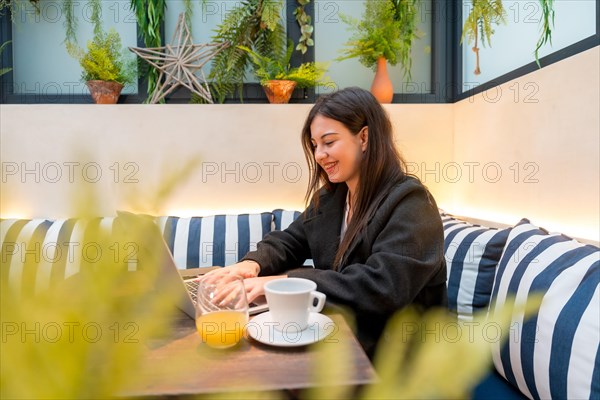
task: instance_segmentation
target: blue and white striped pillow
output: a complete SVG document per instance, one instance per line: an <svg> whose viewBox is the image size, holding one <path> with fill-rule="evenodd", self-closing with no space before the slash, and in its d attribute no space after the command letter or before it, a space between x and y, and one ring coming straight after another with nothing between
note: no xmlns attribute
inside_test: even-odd
<svg viewBox="0 0 600 400"><path fill-rule="evenodd" d="M0 221L1 271L1 279L17 293L29 294L49 287L54 282L66 279L78 273L84 265L96 263L102 255L97 253L102 251L94 241L99 231L109 235L113 228L114 216L104 218L80 219L62 219L53 221L42 219L4 219Z"/></svg>
<svg viewBox="0 0 600 400"><path fill-rule="evenodd" d="M475 225L456 219L449 215L441 213L444 230L444 252L447 264L448 309L458 315L459 320L469 321L473 319L473 313L482 310L487 310L490 301L496 269L509 233L510 229L499 230Z"/></svg>
<svg viewBox="0 0 600 400"><path fill-rule="evenodd" d="M544 398L577 399L600 398L600 248L582 244L563 235L551 234L531 224L525 219L512 229L496 275L490 314L504 307L507 297L514 297L517 304L525 302L532 294L540 294L542 298L540 307L533 317L524 321L522 313L514 313L508 342L501 347L499 342L493 345L493 360L498 372L530 398Z"/></svg>
<svg viewBox="0 0 600 400"><path fill-rule="evenodd" d="M173 255L177 268L182 269L229 265L237 262L249 251L256 249L256 244L268 233L272 230L273 214L266 212L258 214L220 215L212 216L183 218L172 216L158 218L157 222L165 240Z"/></svg>
<svg viewBox="0 0 600 400"><path fill-rule="evenodd" d="M273 210L274 224L274 230L283 230L287 228L292 222L300 216L301 212L297 211L293 211L280 209Z"/></svg>

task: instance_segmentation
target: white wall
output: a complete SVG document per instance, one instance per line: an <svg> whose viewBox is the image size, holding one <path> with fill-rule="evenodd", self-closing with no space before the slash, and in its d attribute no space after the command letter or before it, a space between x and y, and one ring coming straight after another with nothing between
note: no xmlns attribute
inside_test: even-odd
<svg viewBox="0 0 600 400"><path fill-rule="evenodd" d="M126 105L106 106L84 105L0 105L0 153L2 164L2 184L0 192L0 214L4 217L62 217L73 215L73 193L82 193L82 186L95 190L100 213L108 215L118 208L158 214L197 215L217 212L266 211L277 207L302 209L307 173L299 141L300 128L311 105L244 105ZM598 47L455 104L395 104L386 106L394 124L398 146L407 159L412 172L421 177L437 199L438 205L453 213L514 225L523 216L549 229L597 241L599 236L600 172L599 159L600 51ZM164 177L197 156L202 162L185 184L175 191L172 197L155 206L149 199ZM137 182L127 183L125 178L129 172ZM75 174L69 180L70 164Z"/></svg>
<svg viewBox="0 0 600 400"><path fill-rule="evenodd" d="M454 160L467 172L465 163L472 162L481 164L474 167L474 183L464 177L452 185L455 196L454 208L456 212L484 219L514 224L524 217L550 230L556 230L576 236L598 240L600 233L600 64L600 47L585 52L454 104ZM501 171L502 177L496 178L495 171ZM482 173L486 164L488 176Z"/></svg>
<svg viewBox="0 0 600 400"><path fill-rule="evenodd" d="M112 214L115 209L126 209L157 214L202 215L218 212L269 211L275 208L302 209L308 173L300 142L300 131L311 105L246 105L126 105L106 106L84 105L63 106L59 105L4 105L0 107L1 126L2 189L0 193L0 210L3 216L44 217L65 217L73 214L73 193L95 192L100 214ZM388 109L393 116L399 146L406 156L415 160L451 160L452 105L388 105ZM200 161L192 175L167 198L157 204L151 200L161 184L193 158ZM443 198L441 186L433 184L431 190L438 190Z"/></svg>

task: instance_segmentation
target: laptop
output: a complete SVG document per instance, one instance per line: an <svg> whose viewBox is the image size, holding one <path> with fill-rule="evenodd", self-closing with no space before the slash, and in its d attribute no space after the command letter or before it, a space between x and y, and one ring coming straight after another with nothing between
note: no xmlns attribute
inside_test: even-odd
<svg viewBox="0 0 600 400"><path fill-rule="evenodd" d="M143 263L143 257L146 255L154 258L160 260L160 281L167 285L171 285L177 292L177 299L176 306L194 320L197 294L197 289L200 276L214 268L199 268L183 270L178 269L176 265L173 257L157 225L149 218L126 212L117 212L126 226L138 226L148 239L146 246L142 243L139 250L140 262ZM249 304L249 314L252 315L258 314L268 310L268 305L264 296L260 296L257 300Z"/></svg>

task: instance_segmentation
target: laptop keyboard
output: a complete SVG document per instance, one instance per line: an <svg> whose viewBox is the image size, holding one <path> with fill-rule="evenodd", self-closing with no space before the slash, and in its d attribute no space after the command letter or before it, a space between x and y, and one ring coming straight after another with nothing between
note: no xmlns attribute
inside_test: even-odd
<svg viewBox="0 0 600 400"><path fill-rule="evenodd" d="M193 279L189 279L184 281L186 287L195 305L197 302L197 292L199 283L199 279L195 278Z"/></svg>

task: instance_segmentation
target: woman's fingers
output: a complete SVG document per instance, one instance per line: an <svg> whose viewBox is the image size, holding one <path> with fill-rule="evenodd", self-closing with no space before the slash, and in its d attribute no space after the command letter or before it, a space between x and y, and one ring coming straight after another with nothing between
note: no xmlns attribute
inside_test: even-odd
<svg viewBox="0 0 600 400"><path fill-rule="evenodd" d="M229 274L229 271L225 268L220 268L211 271L201 276L201 280L208 283L214 283L218 281L223 277Z"/></svg>
<svg viewBox="0 0 600 400"><path fill-rule="evenodd" d="M223 277L217 284L217 288L213 292L211 300L212 303L218 306L227 307L227 305L237 305L243 298L245 294L239 278L232 274L230 274Z"/></svg>

